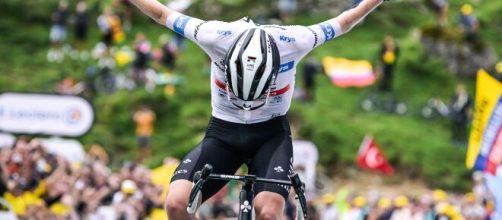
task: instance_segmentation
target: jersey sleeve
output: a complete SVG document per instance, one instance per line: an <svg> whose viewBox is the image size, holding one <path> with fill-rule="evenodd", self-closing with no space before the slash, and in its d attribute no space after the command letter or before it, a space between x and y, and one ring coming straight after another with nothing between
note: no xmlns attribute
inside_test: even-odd
<svg viewBox="0 0 502 220"><path fill-rule="evenodd" d="M198 27L202 24L206 22L202 20L195 18L179 13L175 12L168 17L165 24L168 28L181 35L193 41L197 40L196 39L196 38Z"/></svg>
<svg viewBox="0 0 502 220"><path fill-rule="evenodd" d="M314 49L323 44L341 35L342 35L341 26L335 19L332 19L327 21L313 25L309 26L284 26L285 28L284 32L280 32L281 35L277 37L279 41L289 42L289 43L293 42L295 46L296 54L300 57L304 56Z"/></svg>
<svg viewBox="0 0 502 220"><path fill-rule="evenodd" d="M231 44L228 42L233 42L237 35L235 33L239 31L239 29L227 22L212 20L206 21L184 15L180 13L175 13L167 17L166 26L175 32L189 39L194 42L208 55L213 59L220 59L226 51L222 51L224 47Z"/></svg>
<svg viewBox="0 0 502 220"><path fill-rule="evenodd" d="M317 37L317 42L315 46L314 44L314 48L319 46L333 39L342 35L343 33L341 27L341 26L338 21L334 18L323 22L309 26L308 27Z"/></svg>

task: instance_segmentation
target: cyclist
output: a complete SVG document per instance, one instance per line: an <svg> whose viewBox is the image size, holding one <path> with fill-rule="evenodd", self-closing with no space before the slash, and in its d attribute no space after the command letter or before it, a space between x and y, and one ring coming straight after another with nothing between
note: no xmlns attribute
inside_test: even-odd
<svg viewBox="0 0 502 220"><path fill-rule="evenodd" d="M295 26L257 25L247 17L233 22L226 22L210 20L206 21L184 15L169 8L154 0L130 0L138 8L157 22L192 40L208 54L212 61L210 82L211 86L212 114L205 137L200 144L184 158L175 172L167 195L166 208L170 219L187 219L191 218L186 209L194 173L202 168L204 164L209 163L213 165L215 173L233 174L243 164L247 165L251 174L266 178L289 180L288 176L292 171L292 147L289 124L286 115L292 99L296 66L302 58L315 48L328 41L348 31L367 15L381 4L384 0L364 0L358 6L348 10L337 17L311 26ZM255 184L255 196L254 205L257 219L281 219L289 187L272 184ZM202 191L202 201L206 200L224 186L227 182L215 181L208 181Z"/></svg>

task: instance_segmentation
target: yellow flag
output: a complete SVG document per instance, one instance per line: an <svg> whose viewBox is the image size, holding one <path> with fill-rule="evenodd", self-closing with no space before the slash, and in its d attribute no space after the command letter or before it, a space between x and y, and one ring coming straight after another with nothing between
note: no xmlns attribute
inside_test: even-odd
<svg viewBox="0 0 502 220"><path fill-rule="evenodd" d="M160 195L163 201L165 199L167 195L167 191L169 187L171 179L179 163L179 161L173 161L172 163L166 164L152 170L151 174L151 178L152 182L154 185L158 185L163 187L163 191L161 195Z"/></svg>
<svg viewBox="0 0 502 220"><path fill-rule="evenodd" d="M489 121L494 112L498 102L502 95L502 84L492 77L484 70L479 70L477 75L474 118L473 119L466 160L466 164L468 168L473 168L477 158L480 152L484 134Z"/></svg>

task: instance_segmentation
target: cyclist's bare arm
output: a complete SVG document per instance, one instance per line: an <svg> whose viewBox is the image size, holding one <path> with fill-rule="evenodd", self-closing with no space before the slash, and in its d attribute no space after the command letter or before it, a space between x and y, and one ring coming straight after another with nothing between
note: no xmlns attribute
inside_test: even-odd
<svg viewBox="0 0 502 220"><path fill-rule="evenodd" d="M335 18L335 19L340 25L342 32L344 33L349 31L367 15L379 6L383 1L384 0L364 0L357 6L344 12Z"/></svg>
<svg viewBox="0 0 502 220"><path fill-rule="evenodd" d="M160 24L165 25L166 20L171 14L175 13L175 11L157 1L158 0L130 0L131 4L132 3L141 10L141 11Z"/></svg>
<svg viewBox="0 0 502 220"><path fill-rule="evenodd" d="M340 36L349 31L382 3L384 0L363 0L359 5L354 8L348 10L333 18L314 25L297 27L299 26L288 27L288 33L294 35L300 53L304 55L308 53L313 49L335 38Z"/></svg>

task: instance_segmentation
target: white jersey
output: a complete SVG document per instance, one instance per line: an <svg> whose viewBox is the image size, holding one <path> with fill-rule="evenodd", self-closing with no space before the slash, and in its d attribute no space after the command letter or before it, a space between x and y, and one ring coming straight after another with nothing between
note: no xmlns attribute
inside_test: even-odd
<svg viewBox="0 0 502 220"><path fill-rule="evenodd" d="M212 115L217 118L234 123L248 124L266 121L278 116L285 115L289 110L295 86L295 79L296 67L302 58L319 45L338 36L342 33L339 23L334 19L315 25L307 26L257 25L247 18L232 22L211 21L205 21L187 16L179 13L174 13L167 18L166 26L196 43L207 53L211 60L211 85ZM275 82L271 87L269 97L261 100L246 102L235 97L233 93L227 94L224 61L227 52L242 32L251 28L259 28L265 31L273 37L279 51L281 65ZM266 101L266 105L254 110L243 110L235 106L235 102L245 107L256 106Z"/></svg>

